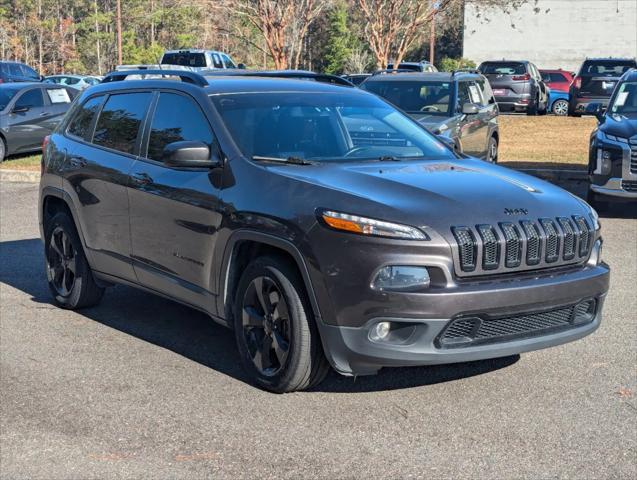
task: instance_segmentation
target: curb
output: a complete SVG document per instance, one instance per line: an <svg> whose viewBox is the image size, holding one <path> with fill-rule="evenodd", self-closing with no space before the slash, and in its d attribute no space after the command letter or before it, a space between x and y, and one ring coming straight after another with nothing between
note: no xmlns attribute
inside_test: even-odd
<svg viewBox="0 0 637 480"><path fill-rule="evenodd" d="M36 171L20 170L0 169L0 182L25 182L38 183L40 180L40 172Z"/></svg>

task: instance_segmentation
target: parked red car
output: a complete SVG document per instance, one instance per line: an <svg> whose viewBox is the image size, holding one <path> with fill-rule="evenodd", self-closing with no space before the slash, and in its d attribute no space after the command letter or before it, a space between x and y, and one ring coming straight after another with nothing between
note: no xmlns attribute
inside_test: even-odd
<svg viewBox="0 0 637 480"><path fill-rule="evenodd" d="M552 90L556 90L565 92L569 92L569 87L572 82L574 77L572 73L570 72L559 69L557 70L551 70L541 69L540 73L545 84Z"/></svg>

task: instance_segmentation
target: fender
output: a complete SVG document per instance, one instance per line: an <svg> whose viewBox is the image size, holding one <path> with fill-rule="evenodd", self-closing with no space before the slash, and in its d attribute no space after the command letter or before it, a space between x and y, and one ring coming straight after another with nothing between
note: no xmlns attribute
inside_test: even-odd
<svg viewBox="0 0 637 480"><path fill-rule="evenodd" d="M235 246L238 242L247 240L256 242L271 246L283 250L292 256L301 274L311 305L317 324L322 325L322 319L318 303L311 281L307 266L301 253L293 243L283 238L247 229L239 229L232 233L227 242L225 248L219 276L219 290L217 312L221 315L225 310L230 265Z"/></svg>

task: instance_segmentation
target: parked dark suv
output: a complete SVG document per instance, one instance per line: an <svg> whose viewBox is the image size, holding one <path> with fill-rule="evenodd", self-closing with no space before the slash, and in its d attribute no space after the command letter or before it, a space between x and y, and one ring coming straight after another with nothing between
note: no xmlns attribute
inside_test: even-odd
<svg viewBox="0 0 637 480"><path fill-rule="evenodd" d="M534 64L528 61L513 61L503 60L501 61L488 61L481 64L478 69L489 81L498 105L502 111L508 111L525 112L530 115L545 114L548 108L548 96L549 90L542 79L540 72Z"/></svg>
<svg viewBox="0 0 637 480"><path fill-rule="evenodd" d="M11 61L0 61L0 83L19 82L40 82L43 78L34 69L23 63Z"/></svg>
<svg viewBox="0 0 637 480"><path fill-rule="evenodd" d="M599 326L610 270L600 259L601 236L596 214L585 202L547 182L474 159L461 158L420 125L377 96L356 88L298 79L218 76L207 79L193 72L174 71L182 80L124 80L126 73L110 74L102 84L84 91L49 142L43 156L39 209L48 283L56 303L64 308L82 308L98 303L108 285L123 282L203 310L220 323L234 329L242 363L258 385L280 393L317 385L331 366L344 375L374 374L382 367L447 363L505 356L569 342L591 333Z"/></svg>
<svg viewBox="0 0 637 480"><path fill-rule="evenodd" d="M620 78L608 105L608 110L600 103L592 103L587 106L586 113L593 114L598 117L599 124L590 136L589 162L590 186L589 201L594 204L603 207L608 200L617 199L626 199L637 200L637 69L630 69Z"/></svg>
<svg viewBox="0 0 637 480"><path fill-rule="evenodd" d="M586 59L583 63L579 71L570 87L569 116L579 116L585 113L588 104L593 103L598 103L606 107L616 85L622 75L631 68L637 68L637 64L635 59L599 58L601 59Z"/></svg>
<svg viewBox="0 0 637 480"><path fill-rule="evenodd" d="M434 73L386 73L374 75L361 84L361 88L381 96L410 115L436 135L440 135L450 143L457 151L493 162L497 162L499 135L497 119L499 111L488 82L483 76L477 73L460 71L451 73L442 72ZM372 136L383 132L371 132Z"/></svg>

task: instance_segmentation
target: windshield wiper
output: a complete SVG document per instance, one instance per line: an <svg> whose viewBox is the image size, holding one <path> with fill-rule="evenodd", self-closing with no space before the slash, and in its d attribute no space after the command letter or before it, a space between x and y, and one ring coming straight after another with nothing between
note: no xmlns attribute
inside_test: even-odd
<svg viewBox="0 0 637 480"><path fill-rule="evenodd" d="M266 161L282 163L297 165L312 165L316 163L300 158L301 157L290 156L286 158L273 157L261 156L253 156L251 160L258 161Z"/></svg>

